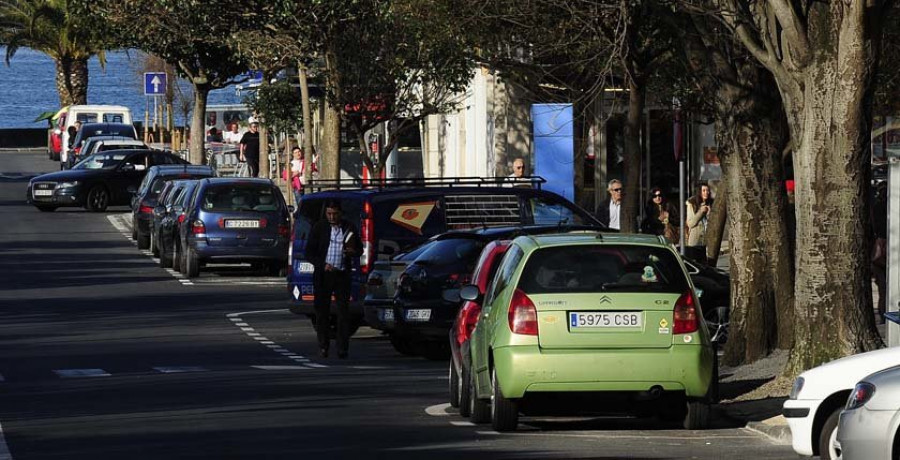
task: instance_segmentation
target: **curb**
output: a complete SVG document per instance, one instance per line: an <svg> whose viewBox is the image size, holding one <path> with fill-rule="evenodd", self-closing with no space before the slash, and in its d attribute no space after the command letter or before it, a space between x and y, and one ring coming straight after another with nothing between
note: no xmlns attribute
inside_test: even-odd
<svg viewBox="0 0 900 460"><path fill-rule="evenodd" d="M790 428L786 425L782 416L778 416L759 422L748 422L746 428L768 437L780 445L792 445L792 438Z"/></svg>

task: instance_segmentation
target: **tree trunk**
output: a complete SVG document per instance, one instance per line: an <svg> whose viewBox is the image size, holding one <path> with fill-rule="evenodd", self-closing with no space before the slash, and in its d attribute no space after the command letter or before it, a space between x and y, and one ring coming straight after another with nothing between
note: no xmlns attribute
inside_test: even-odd
<svg viewBox="0 0 900 460"><path fill-rule="evenodd" d="M340 153L341 117L339 109L326 100L325 107L325 113L323 127L323 135L321 145L321 151L319 157L319 166L320 178L327 180L336 180L340 179Z"/></svg>
<svg viewBox="0 0 900 460"><path fill-rule="evenodd" d="M59 96L60 104L64 107L70 105L87 103L87 93L89 77L88 62L88 58L80 59L75 59L64 57L56 61L56 84Z"/></svg>
<svg viewBox="0 0 900 460"><path fill-rule="evenodd" d="M308 183L310 179L312 170L313 148L312 140L313 136L313 130L310 106L308 82L307 77L307 67L301 62L298 67L300 84L302 111L303 133L304 166L303 176L304 174L304 183Z"/></svg>
<svg viewBox="0 0 900 460"><path fill-rule="evenodd" d="M205 164L206 160L205 151L205 113L210 89L209 85L193 83L194 95L194 106L192 114L189 152L190 162L197 165Z"/></svg>
<svg viewBox="0 0 900 460"><path fill-rule="evenodd" d="M748 117L739 122L733 117L722 117L717 134L723 170L725 190L723 195L727 202L731 248L731 310L729 340L726 345L723 363L731 365L754 361L767 355L776 348L788 348L791 344L792 275L786 225L784 219L785 199L781 184L781 150L787 137L783 120L771 111L760 111L756 117Z"/></svg>
<svg viewBox="0 0 900 460"><path fill-rule="evenodd" d="M629 89L629 101L624 130L624 179L623 184L624 192L620 218L620 231L624 233L632 233L636 231L636 223L641 200L639 187L640 183L642 156L641 144L642 126L644 118L645 96L645 86L642 81L635 81L631 78L628 83Z"/></svg>
<svg viewBox="0 0 900 460"><path fill-rule="evenodd" d="M727 205L727 193L726 189L727 185L723 182L720 186L709 219L707 234L706 249L707 247L706 261L708 265L716 266L721 252L721 247L724 236L724 231L728 220Z"/></svg>

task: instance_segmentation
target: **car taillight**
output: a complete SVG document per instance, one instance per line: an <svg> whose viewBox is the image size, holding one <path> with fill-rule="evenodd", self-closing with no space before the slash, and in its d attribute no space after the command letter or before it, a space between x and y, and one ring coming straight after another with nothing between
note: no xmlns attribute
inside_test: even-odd
<svg viewBox="0 0 900 460"><path fill-rule="evenodd" d="M180 214L177 219L177 220L179 224L184 222L185 218L186 218L185 214Z"/></svg>
<svg viewBox="0 0 900 460"><path fill-rule="evenodd" d="M200 220L199 219L192 222L192 234L196 235L201 234L205 234L206 232L205 224Z"/></svg>
<svg viewBox="0 0 900 460"><path fill-rule="evenodd" d="M369 274L375 259L374 248L374 221L372 207L369 202L365 202L363 210L365 216L362 220L361 231L361 239L363 250L361 261L361 270L363 274Z"/></svg>
<svg viewBox="0 0 900 460"><path fill-rule="evenodd" d="M509 308L508 319L510 330L514 333L526 335L538 335L537 315L535 306L530 298L520 289L516 289L513 293Z"/></svg>
<svg viewBox="0 0 900 460"><path fill-rule="evenodd" d="M471 276L468 274L452 274L447 277L446 284L446 288L458 288L465 285L469 284L471 280Z"/></svg>
<svg viewBox="0 0 900 460"><path fill-rule="evenodd" d="M469 339L477 323L481 309L479 304L472 302L466 302L466 303L459 313L459 319L457 322L457 340L458 344L462 344Z"/></svg>
<svg viewBox="0 0 900 460"><path fill-rule="evenodd" d="M139 209L139 213L145 214L149 214L153 212L154 207L144 205L140 205Z"/></svg>
<svg viewBox="0 0 900 460"><path fill-rule="evenodd" d="M268 221L267 223L267 219L263 218L259 219L259 228L266 228Z"/></svg>
<svg viewBox="0 0 900 460"><path fill-rule="evenodd" d="M288 224L284 223L278 226L278 234L279 236L287 238L291 236L290 228Z"/></svg>
<svg viewBox="0 0 900 460"><path fill-rule="evenodd" d="M81 149L81 147L75 147L73 150L74 154L78 155L80 153Z"/></svg>
<svg viewBox="0 0 900 460"><path fill-rule="evenodd" d="M696 301L692 292L688 291L683 294L676 302L674 309L673 316L674 321L673 330L674 334L684 334L696 332L699 328L699 318Z"/></svg>

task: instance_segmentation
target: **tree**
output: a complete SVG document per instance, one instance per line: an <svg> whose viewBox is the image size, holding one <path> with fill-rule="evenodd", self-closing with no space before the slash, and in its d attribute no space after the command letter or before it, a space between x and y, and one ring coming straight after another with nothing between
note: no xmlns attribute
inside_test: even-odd
<svg viewBox="0 0 900 460"><path fill-rule="evenodd" d="M86 104L89 77L88 60L95 55L99 57L101 65L105 64L104 46L94 33L91 22L72 11L68 0L3 0L0 4L0 43L6 44L6 64L8 65L20 47L26 47L42 52L54 60L56 67L56 84L61 107L76 104Z"/></svg>
<svg viewBox="0 0 900 460"><path fill-rule="evenodd" d="M249 69L234 47L234 32L243 27L254 28L268 10L258 7L245 9L239 4L222 0L212 0L200 5L188 2L172 2L164 0L86 0L78 6L95 24L101 25L113 42L120 46L137 48L160 57L175 67L192 85L194 94L191 128L190 153L191 162L197 164L204 163L205 126L204 121L209 91L243 81L239 76Z"/></svg>
<svg viewBox="0 0 900 460"><path fill-rule="evenodd" d="M746 2L734 0L717 0L713 2L715 17L728 27L750 54L774 76L786 113L793 153L797 219L794 340L788 373L795 373L841 356L874 348L880 345L872 314L867 219L859 217L868 215L867 187L870 158L869 137L874 79L879 64L880 28L891 1L883 0L817 2L804 0L792 1Z"/></svg>

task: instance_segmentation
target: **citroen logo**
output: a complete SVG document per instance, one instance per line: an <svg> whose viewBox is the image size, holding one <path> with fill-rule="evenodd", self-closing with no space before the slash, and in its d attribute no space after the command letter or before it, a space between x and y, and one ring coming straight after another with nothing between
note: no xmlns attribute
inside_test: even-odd
<svg viewBox="0 0 900 460"><path fill-rule="evenodd" d="M607 296L604 295L604 296L600 298L599 303L603 304L604 303L611 303L611 299Z"/></svg>

